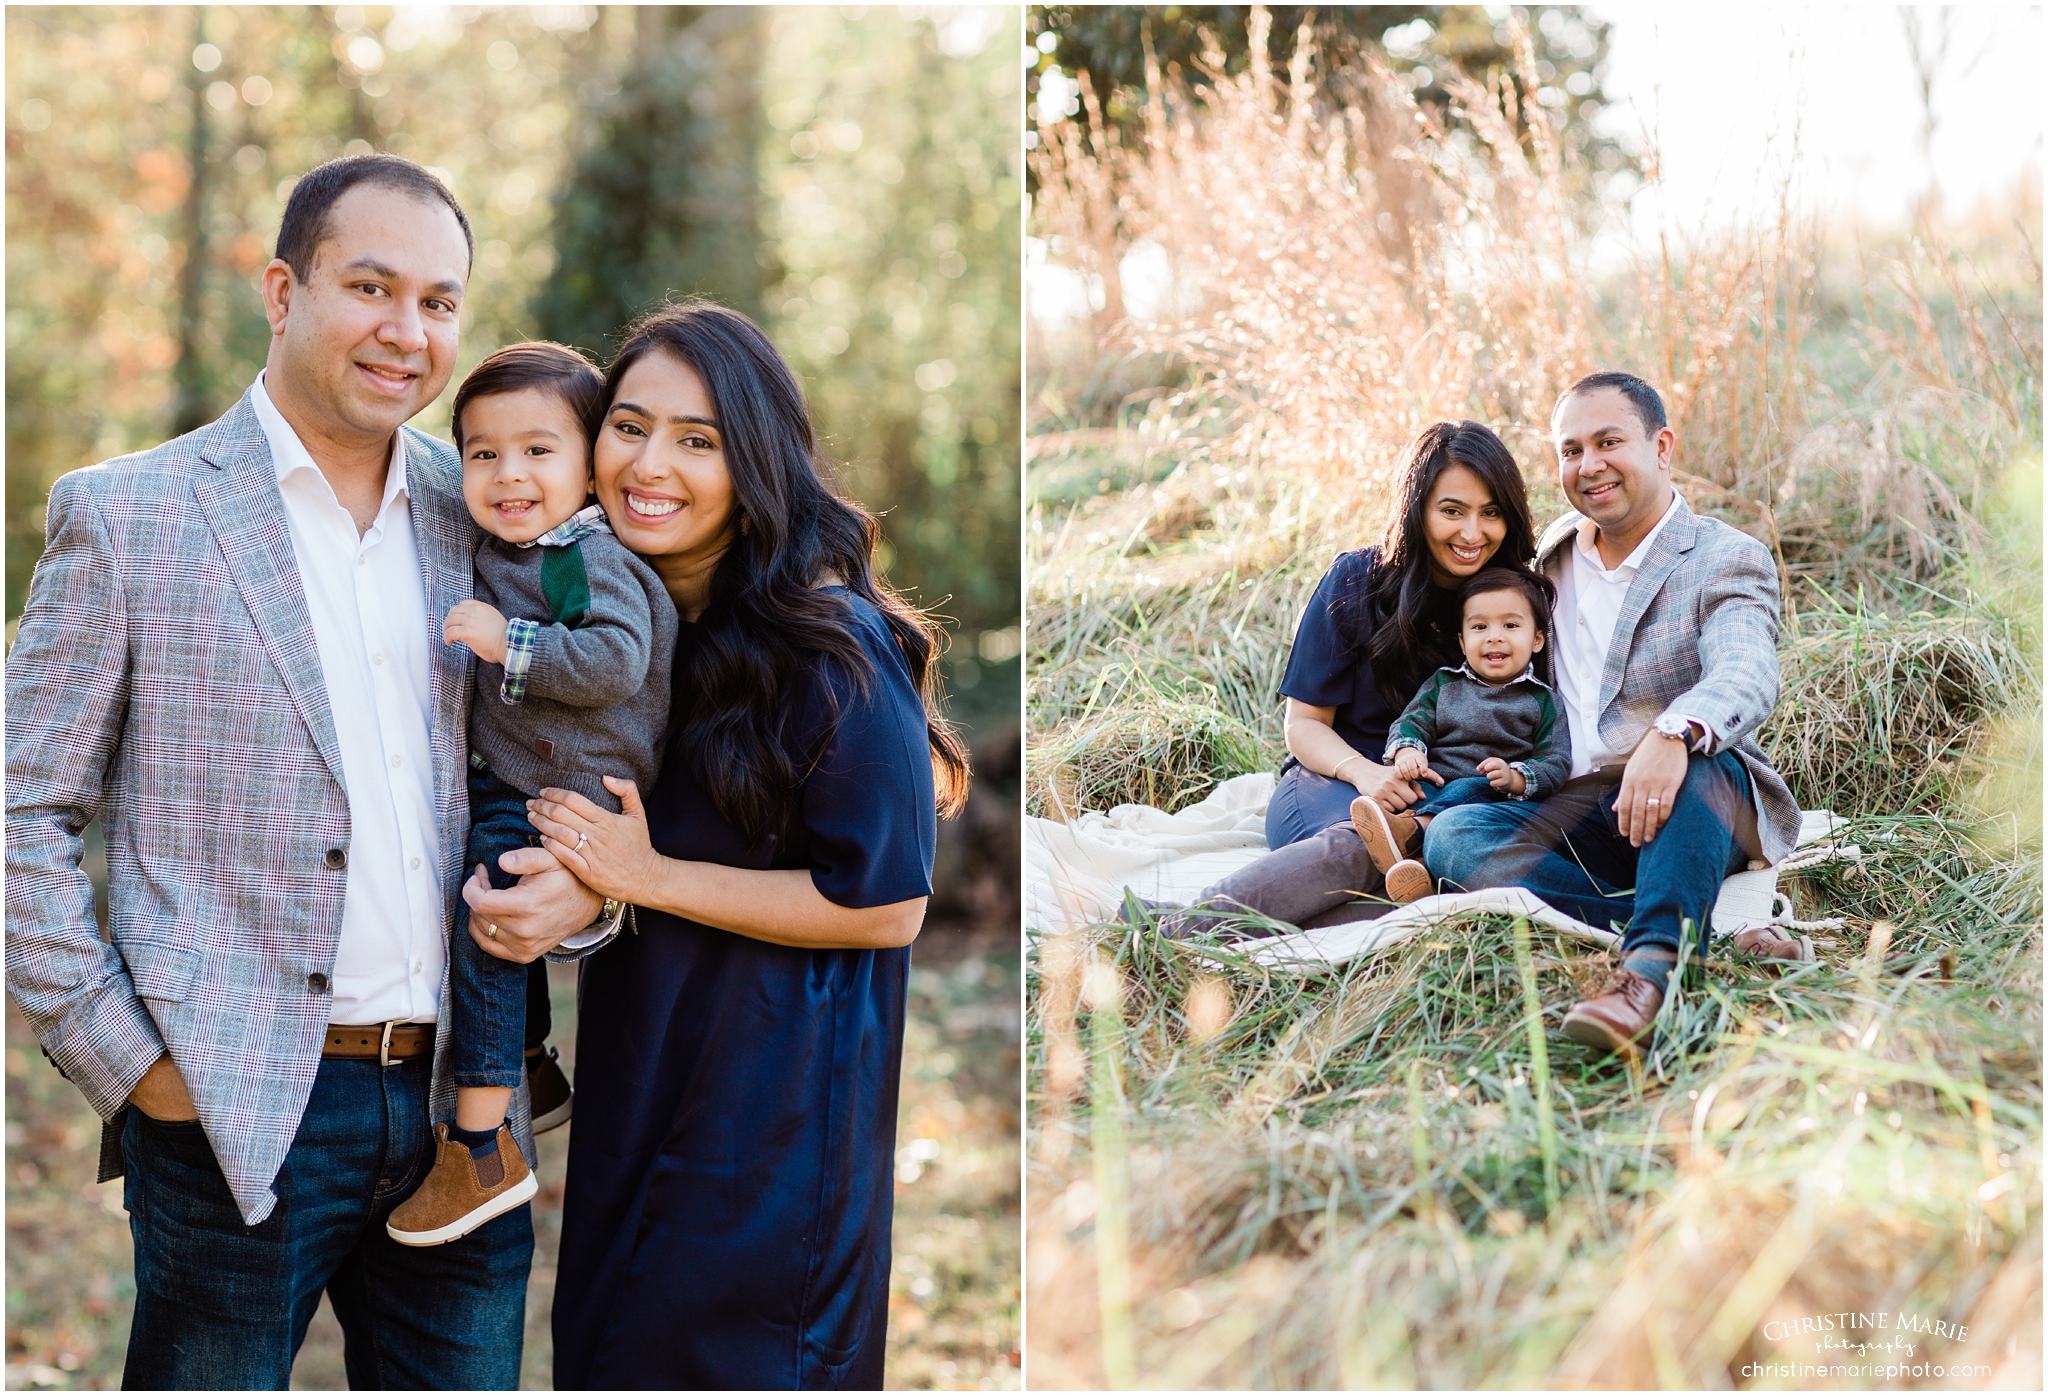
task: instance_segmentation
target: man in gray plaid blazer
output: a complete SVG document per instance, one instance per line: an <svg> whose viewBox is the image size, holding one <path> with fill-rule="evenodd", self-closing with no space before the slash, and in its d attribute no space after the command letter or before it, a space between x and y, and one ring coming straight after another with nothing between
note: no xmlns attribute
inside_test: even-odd
<svg viewBox="0 0 2048 1396"><path fill-rule="evenodd" d="M434 1162L433 1120L453 1114L437 1024L454 900L464 882L467 655L438 642L440 618L470 593L474 537L452 448L401 425L440 395L453 369L473 240L460 206L428 171L392 156L363 156L320 166L294 187L263 289L272 335L265 372L224 418L167 445L62 477L50 495L47 538L7 670L6 982L48 1055L109 1123L102 1177L123 1173L136 1251L137 1302L124 1382L132 1388L281 1388L324 1289L344 1329L351 1386L514 1387L533 1232L525 1206L440 1249L405 1249L387 1237L383 1220ZM582 926L596 903L561 871L537 876L544 925ZM98 935L80 833L101 818L110 866L110 938ZM523 1092L514 1109L519 1144L532 1157ZM532 851L521 872L553 862Z"/></svg>
<svg viewBox="0 0 2048 1396"><path fill-rule="evenodd" d="M1703 935L1722 879L1758 857L1773 863L1792 851L1799 828L1799 807L1753 737L1778 699L1779 578L1765 546L1722 522L1695 515L1672 487L1669 473L1676 439L1654 387L1631 374L1592 374L1565 391L1552 416L1561 485L1578 510L1554 523L1538 546L1539 564L1559 587L1551 660L1574 736L1573 779L1542 802L1483 805L1446 811L1427 830L1424 861L1449 890L1519 885L1590 925L1624 924L1621 968L1600 993L1574 1007L1565 1020L1566 1034L1592 1045L1625 1052L1650 1033L1684 935ZM1773 959L1812 959L1811 943L1769 929L1738 934L1736 948Z"/></svg>

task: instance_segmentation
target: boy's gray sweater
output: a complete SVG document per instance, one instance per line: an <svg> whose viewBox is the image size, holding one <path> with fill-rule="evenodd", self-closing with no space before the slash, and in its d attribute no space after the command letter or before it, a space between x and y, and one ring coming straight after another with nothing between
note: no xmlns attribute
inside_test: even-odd
<svg viewBox="0 0 2048 1396"><path fill-rule="evenodd" d="M674 604L656 573L601 526L561 546L539 544L523 547L486 535L476 553L476 595L513 621L536 622L524 683L506 683L506 667L478 659L469 744L505 782L530 795L549 785L576 790L614 813L621 804L600 782L603 775L630 778L646 796L659 769L671 695L670 671L678 625Z"/></svg>
<svg viewBox="0 0 2048 1396"><path fill-rule="evenodd" d="M1390 762L1399 750L1412 747L1424 751L1431 769L1448 781L1478 775L1478 763L1495 756L1523 774L1527 786L1519 799L1536 799L1553 793L1568 780L1573 758L1567 716L1554 691L1535 676L1533 665L1520 676L1496 688L1483 682L1465 665L1441 668L1429 679L1393 725L1383 759Z"/></svg>

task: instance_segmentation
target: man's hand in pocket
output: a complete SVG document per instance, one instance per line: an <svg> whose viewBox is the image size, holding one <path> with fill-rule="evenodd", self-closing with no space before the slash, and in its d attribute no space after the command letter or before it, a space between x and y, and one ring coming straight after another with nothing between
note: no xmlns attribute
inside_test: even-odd
<svg viewBox="0 0 2048 1396"><path fill-rule="evenodd" d="M153 1063L129 1096L129 1103L154 1120L167 1123L192 1121L197 1118L197 1113L183 1080L169 1054L165 1053Z"/></svg>

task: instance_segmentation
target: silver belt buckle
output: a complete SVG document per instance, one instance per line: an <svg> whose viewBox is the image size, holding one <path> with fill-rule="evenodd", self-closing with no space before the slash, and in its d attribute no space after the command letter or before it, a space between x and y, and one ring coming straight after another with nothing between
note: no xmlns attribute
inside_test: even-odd
<svg viewBox="0 0 2048 1396"><path fill-rule="evenodd" d="M382 1025L382 1031L379 1055L380 1067L388 1068L391 1064L389 1052L393 1030L397 1020L387 1020Z"/></svg>

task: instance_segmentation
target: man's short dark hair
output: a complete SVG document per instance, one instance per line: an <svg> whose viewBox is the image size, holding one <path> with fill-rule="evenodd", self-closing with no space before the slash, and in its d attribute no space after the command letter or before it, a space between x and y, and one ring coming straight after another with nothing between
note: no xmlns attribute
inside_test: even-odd
<svg viewBox="0 0 2048 1396"><path fill-rule="evenodd" d="M471 262L474 256L474 238L465 213L450 190L429 170L398 155L375 153L337 158L315 167L299 179L293 187L280 227L275 256L289 266L295 278L302 282L309 278L318 244L328 233L332 207L342 194L357 185L368 184L407 193L427 202L439 202L452 212L462 231Z"/></svg>
<svg viewBox="0 0 2048 1396"><path fill-rule="evenodd" d="M1521 568L1494 567L1484 569L1468 580L1461 590L1461 608L1477 595L1506 591L1519 593L1527 601L1537 630L1548 639L1552 632L1552 613L1555 596L1555 586L1547 576Z"/></svg>
<svg viewBox="0 0 2048 1396"><path fill-rule="evenodd" d="M573 349L548 341L530 341L507 346L487 357L467 376L457 390L452 411L452 431L459 448L463 441L462 419L465 408L477 399L539 387L558 396L582 428L587 446L595 435L604 404L605 386L603 375L587 360Z"/></svg>
<svg viewBox="0 0 2048 1396"><path fill-rule="evenodd" d="M1661 398L1656 389L1640 377L1626 372L1612 370L1596 372L1585 376L1570 385L1559 397L1553 408L1552 419L1554 423L1558 411L1566 400L1585 393L1610 388L1621 392L1632 405L1648 437L1667 426L1668 419Z"/></svg>

